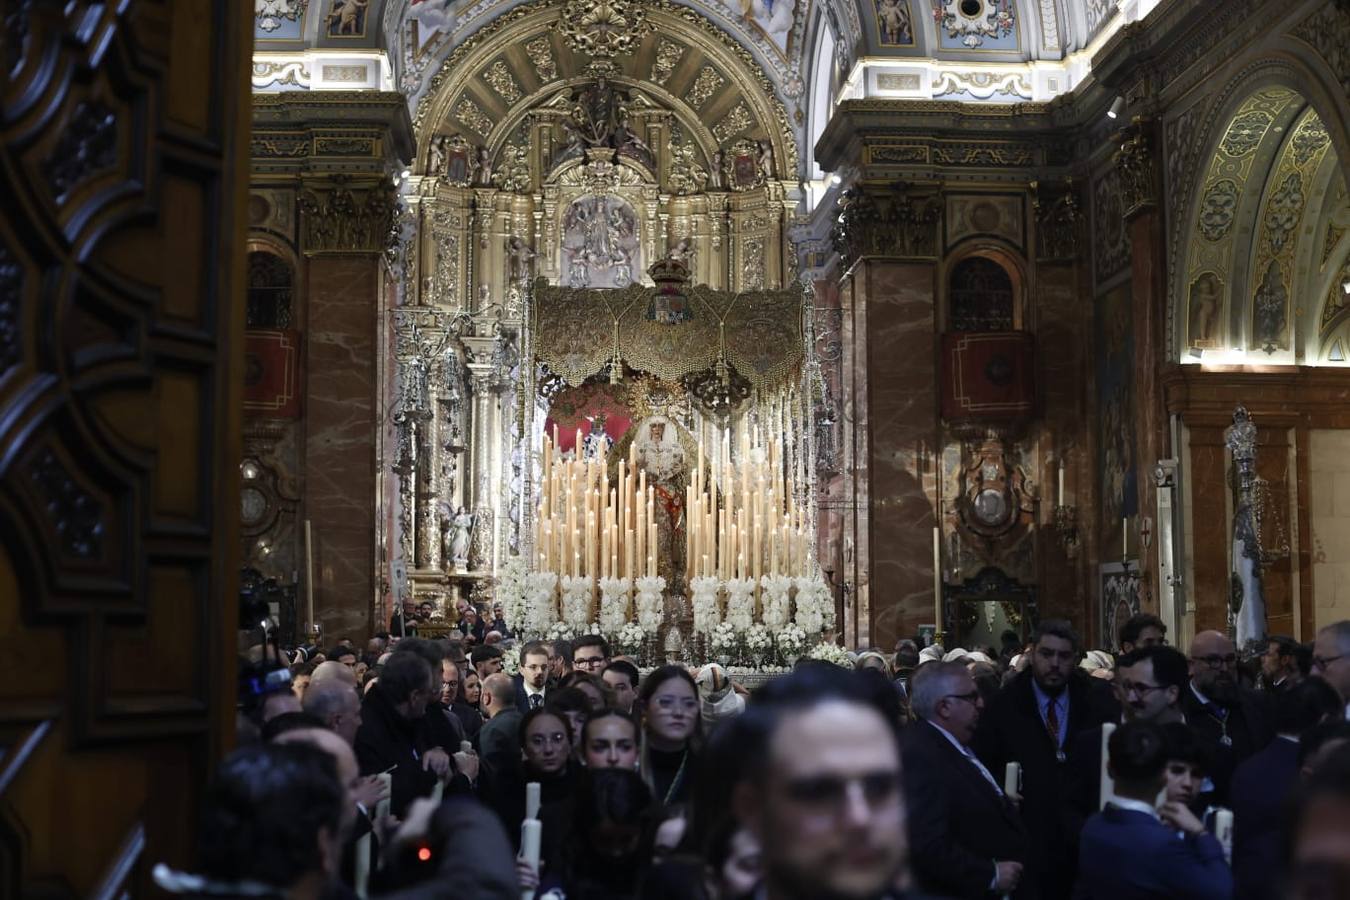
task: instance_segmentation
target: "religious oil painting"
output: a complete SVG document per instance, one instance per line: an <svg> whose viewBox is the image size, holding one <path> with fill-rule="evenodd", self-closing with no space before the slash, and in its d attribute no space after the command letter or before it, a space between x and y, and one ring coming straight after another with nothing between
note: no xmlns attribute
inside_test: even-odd
<svg viewBox="0 0 1350 900"><path fill-rule="evenodd" d="M1099 566L1100 594L1102 631L1100 646L1115 648L1120 626L1140 611L1140 573L1138 564L1108 563Z"/></svg>
<svg viewBox="0 0 1350 900"><path fill-rule="evenodd" d="M912 18L908 0L874 0L880 43L884 47L893 47L912 46L915 44Z"/></svg>
<svg viewBox="0 0 1350 900"><path fill-rule="evenodd" d="M329 37L365 37L370 4L371 0L333 0L325 21L326 30Z"/></svg>
<svg viewBox="0 0 1350 900"><path fill-rule="evenodd" d="M266 41L301 41L304 36L305 15L309 5L309 0L255 0L255 40Z"/></svg>
<svg viewBox="0 0 1350 900"><path fill-rule="evenodd" d="M796 7L800 0L721 0L724 6L741 22L764 35L780 52L786 53L795 19Z"/></svg>
<svg viewBox="0 0 1350 900"><path fill-rule="evenodd" d="M1134 442L1134 344L1130 287L1127 283L1110 291L1098 298L1096 346L1098 419L1098 468L1101 495L1102 539L1107 547L1120 547L1122 518L1132 516L1137 512L1137 464Z"/></svg>

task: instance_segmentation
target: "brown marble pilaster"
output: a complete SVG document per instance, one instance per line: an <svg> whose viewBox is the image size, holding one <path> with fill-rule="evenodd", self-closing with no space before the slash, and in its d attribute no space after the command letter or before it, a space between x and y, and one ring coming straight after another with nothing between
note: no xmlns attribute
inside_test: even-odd
<svg viewBox="0 0 1350 900"><path fill-rule="evenodd" d="M934 315L935 263L867 258L854 265L843 285L858 328L858 311L865 313L865 330L856 332L854 340L866 342L866 356L854 364L854 377L866 381L866 433L858 436L859 461L866 464L868 494L859 496L858 526L866 528L866 552L871 554L867 633L858 635L874 646L892 648L898 637L913 635L918 625L934 620L932 531L935 524L932 461L938 433L936 331Z"/></svg>
<svg viewBox="0 0 1350 900"><path fill-rule="evenodd" d="M251 172L253 186L293 199L284 234L302 259L294 317L303 339L300 436L300 521L309 520L312 530L313 600L326 645L344 636L359 640L373 630L372 614L380 573L376 523L384 513L376 464L380 437L383 382L380 343L387 296L383 258L397 201L389 173L401 170L412 154L412 136L406 98L395 92L306 92L254 95ZM303 525L298 530L297 619L306 620Z"/></svg>
<svg viewBox="0 0 1350 900"><path fill-rule="evenodd" d="M1038 321L1038 379L1043 391L1043 421L1039 426L1041 452L1038 457L1040 506L1036 536L1037 543L1039 612L1042 618L1062 618L1076 623L1085 634L1095 634L1098 627L1091 614L1091 594L1087 563L1089 543L1083 536L1097 519L1093 499L1095 479L1087 403L1091 387L1082 375L1091 369L1090 356L1091 338L1086 317L1088 306L1080 301L1077 270L1070 264L1043 264L1038 267L1036 306ZM1077 512L1078 544L1071 547L1054 528L1054 510L1057 505L1070 505ZM1065 497L1058 497L1058 460L1065 460Z"/></svg>
<svg viewBox="0 0 1350 900"><path fill-rule="evenodd" d="M1121 177L1123 207L1130 241L1134 349L1134 423L1138 513L1131 525L1130 543L1131 557L1138 560L1141 569L1140 600L1142 609L1157 612L1157 541L1144 548L1140 540L1140 522L1143 517L1156 518L1156 487L1151 473L1157 460L1169 456L1169 428L1159 375L1166 362L1166 337L1164 330L1166 295L1165 233L1162 208L1157 201L1159 178L1156 165L1156 130L1154 121L1139 116L1119 134L1120 148L1113 158Z"/></svg>
<svg viewBox="0 0 1350 900"><path fill-rule="evenodd" d="M309 261L307 305L309 325L306 335L304 513L313 530L314 609L328 639L361 637L367 632L377 584L375 517L377 508L376 437L379 427L376 345L380 257L375 253L313 256Z"/></svg>

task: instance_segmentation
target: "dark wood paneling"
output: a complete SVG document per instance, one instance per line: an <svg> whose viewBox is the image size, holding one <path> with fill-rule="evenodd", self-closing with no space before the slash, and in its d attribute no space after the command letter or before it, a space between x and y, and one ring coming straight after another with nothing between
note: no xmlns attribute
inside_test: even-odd
<svg viewBox="0 0 1350 900"><path fill-rule="evenodd" d="M249 122L250 7L226 0L129 0L73 3L6 2L0 53L0 380L0 864L0 894L7 896L146 896L152 863L188 864L197 802L214 761L232 740L233 672L245 189Z"/></svg>

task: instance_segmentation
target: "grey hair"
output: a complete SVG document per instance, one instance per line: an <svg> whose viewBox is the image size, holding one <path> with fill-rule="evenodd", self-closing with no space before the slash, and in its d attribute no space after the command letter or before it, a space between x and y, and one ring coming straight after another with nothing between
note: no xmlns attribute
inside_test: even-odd
<svg viewBox="0 0 1350 900"><path fill-rule="evenodd" d="M1350 620L1342 620L1330 624L1322 628L1318 633L1329 633L1333 635L1339 650L1343 653L1350 653Z"/></svg>
<svg viewBox="0 0 1350 900"><path fill-rule="evenodd" d="M312 685L305 693L302 703L302 710L328 723L331 717L344 711L351 696L356 696L356 688L346 682L330 680L317 685Z"/></svg>
<svg viewBox="0 0 1350 900"><path fill-rule="evenodd" d="M934 662L918 668L912 677L910 688L910 700L912 709L921 719L932 719L941 700L951 695L961 679L969 679L970 675L964 663L960 662Z"/></svg>

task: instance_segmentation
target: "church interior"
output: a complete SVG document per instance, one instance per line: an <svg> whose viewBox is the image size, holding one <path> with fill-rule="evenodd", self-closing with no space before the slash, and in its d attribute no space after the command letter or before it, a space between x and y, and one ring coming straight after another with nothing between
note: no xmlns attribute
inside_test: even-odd
<svg viewBox="0 0 1350 900"><path fill-rule="evenodd" d="M569 639L597 632L642 664L723 662L753 681L817 658L917 642L976 648L1026 640L1039 620L1070 620L1088 647L1115 650L1120 626L1141 611L1159 616L1176 647L1211 629L1244 644L1283 634L1302 642L1350 614L1350 12L1341 0L288 0L0 4L0 180L0 844L2 896L141 896L155 861L191 857L190 821L208 771L233 746L237 656L252 644L321 647L388 634L447 635L469 606L525 637Z"/></svg>

